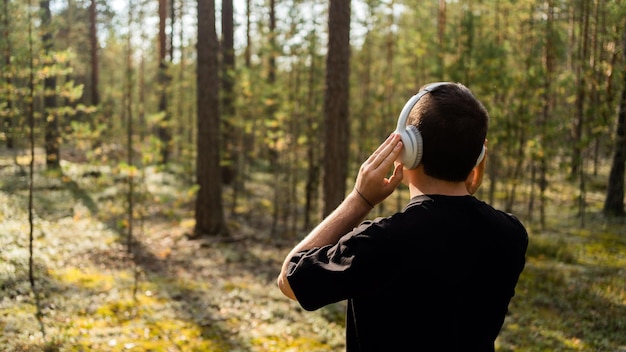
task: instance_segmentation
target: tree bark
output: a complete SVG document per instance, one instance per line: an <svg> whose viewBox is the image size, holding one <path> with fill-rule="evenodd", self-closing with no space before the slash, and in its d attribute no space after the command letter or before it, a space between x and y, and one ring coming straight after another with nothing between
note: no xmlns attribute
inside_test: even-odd
<svg viewBox="0 0 626 352"><path fill-rule="evenodd" d="M318 202L320 175L321 173L320 151L316 141L320 138L319 124L319 118L315 108L317 104L315 91L319 85L317 81L319 75L317 66L318 62L316 49L317 35L312 32L309 48L310 65L308 69L307 88L307 92L305 109L306 133L310 137L307 141L306 157L306 168L307 170L305 188L305 215L303 229L305 231L309 230L312 223L312 214L314 210L318 216Z"/></svg>
<svg viewBox="0 0 626 352"><path fill-rule="evenodd" d="M134 132L133 115L133 55L132 36L129 32L127 39L126 46L126 67L124 101L124 107L123 116L125 116L126 128L126 143L127 163L132 168L134 158L132 141ZM129 172L127 179L128 190L127 195L127 218L128 222L127 233L127 253L133 253L134 235L133 236L134 222L134 180L133 173ZM128 0L128 28L131 28L134 20L133 15L135 11L132 0Z"/></svg>
<svg viewBox="0 0 626 352"><path fill-rule="evenodd" d="M3 34L4 42L4 59L5 65L4 69L7 73L5 76L5 82L8 88L12 85L12 75L8 72L12 72L11 64L12 66L12 54L11 39L9 33L10 23L9 0L4 0L4 29ZM14 115L13 110L13 104L12 93L9 91L6 98L6 106L7 116L4 117L2 130L6 132L6 145L8 149L14 149L13 118Z"/></svg>
<svg viewBox="0 0 626 352"><path fill-rule="evenodd" d="M97 27L97 15L96 0L91 0L89 8L89 23L90 27L89 29L91 64L91 104L95 106L99 106L100 100L98 87L99 83L99 67L98 50Z"/></svg>
<svg viewBox="0 0 626 352"><path fill-rule="evenodd" d="M576 118L573 125L572 157L571 164L571 176L576 177L579 173L582 166L583 138L583 129L585 117L585 100L586 92L585 87L588 85L585 83L587 66L586 63L588 57L589 13L590 0L583 0L580 4L581 8L580 49L577 62L575 64L576 85L575 114Z"/></svg>
<svg viewBox="0 0 626 352"><path fill-rule="evenodd" d="M326 71L326 83L324 111L324 145L325 155L323 163L323 184L324 206L323 215L327 216L338 206L345 196L346 188L349 133L348 116L349 112L350 32L350 2L341 0L331 0L329 11L329 38Z"/></svg>
<svg viewBox="0 0 626 352"><path fill-rule="evenodd" d="M219 165L220 150L219 135L220 124L219 105L218 50L219 46L215 26L215 0L197 0L198 27L197 50L197 142L196 176L199 187L195 207L195 225L193 237L229 235L225 224L222 200L221 176Z"/></svg>
<svg viewBox="0 0 626 352"><path fill-rule="evenodd" d="M539 167L538 165L539 177L538 181L539 187L539 214L541 229L545 228L545 220L546 193L548 185L548 176L549 172L548 159L549 146L550 140L549 135L548 120L552 113L553 101L553 81L555 69L554 36L556 36L554 28L554 6L553 1L549 0L548 3L546 23L546 42L544 50L544 63L545 77L543 83L544 91L542 97L542 112L539 118L538 124L542 141L542 146L543 152L539 158Z"/></svg>
<svg viewBox="0 0 626 352"><path fill-rule="evenodd" d="M56 99L56 78L52 72L50 75L44 78L44 93L43 106L45 121L45 136L46 166L50 169L58 169L60 166L60 148L59 117L56 111L57 104ZM42 0L40 3L42 35L42 42L45 57L51 61L47 64L52 66L50 55L53 49L50 2L49 0Z"/></svg>
<svg viewBox="0 0 626 352"><path fill-rule="evenodd" d="M437 56L437 75L443 78L444 68L445 40L446 16L446 0L438 0L438 12L437 14L438 18L437 23L438 49L436 54Z"/></svg>
<svg viewBox="0 0 626 352"><path fill-rule="evenodd" d="M246 31L245 29L246 37L246 44L244 52L244 60L246 68L250 68L251 64L251 27L251 0L246 0Z"/></svg>
<svg viewBox="0 0 626 352"><path fill-rule="evenodd" d="M167 90L170 79L167 70L166 56L167 50L167 36L165 32L167 17L167 0L159 0L159 5L158 9L159 17L159 63L158 68L159 96L158 111L163 114L163 118L158 128L158 134L161 144L160 156L162 164L167 164L170 160L172 135L171 128L171 117L168 111Z"/></svg>
<svg viewBox="0 0 626 352"><path fill-rule="evenodd" d="M605 215L612 216L625 216L624 203L624 183L626 163L626 75L623 75L623 84L619 110L617 116L617 124L614 149L612 163L608 181L607 194L605 200L603 211ZM626 30L623 36L623 49L626 50ZM623 60L626 65L626 59L623 59Z"/></svg>
<svg viewBox="0 0 626 352"><path fill-rule="evenodd" d="M237 160L235 153L236 130L237 126L231 122L235 115L235 111L233 99L235 61L234 50L234 32L233 9L233 0L222 0L222 40L221 45L222 59L221 76L222 89L221 93L222 99L222 125L224 129L222 131L222 160L226 162L223 165L223 177L222 182L225 184L232 184L236 177L235 159Z"/></svg>

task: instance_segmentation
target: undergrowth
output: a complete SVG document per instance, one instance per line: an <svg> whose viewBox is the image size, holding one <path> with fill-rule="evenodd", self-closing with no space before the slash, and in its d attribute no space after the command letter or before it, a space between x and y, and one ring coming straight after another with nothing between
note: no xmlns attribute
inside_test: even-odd
<svg viewBox="0 0 626 352"><path fill-rule="evenodd" d="M302 234L284 237L269 233L269 219L266 210L273 196L259 194L227 219L238 241L189 240L187 236L193 225L193 187L184 186L174 171L148 169L137 181L137 202L131 223L126 217L127 176L122 169L63 163L61 172L55 174L38 169L34 179L34 292L28 280L28 178L24 167L5 160L0 170L0 344L2 351L337 351L344 350L344 303L339 303L314 312L305 312L278 292L274 282L283 257ZM528 221L530 240L526 264L497 344L497 351L626 351L626 227L621 219L608 220L590 210L585 226L581 227L574 211L556 202L550 204L550 222L545 230Z"/></svg>

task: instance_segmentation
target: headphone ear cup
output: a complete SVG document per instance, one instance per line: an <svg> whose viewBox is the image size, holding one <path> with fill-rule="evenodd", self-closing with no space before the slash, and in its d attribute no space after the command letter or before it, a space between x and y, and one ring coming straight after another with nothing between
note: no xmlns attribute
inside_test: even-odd
<svg viewBox="0 0 626 352"><path fill-rule="evenodd" d="M404 146L403 150L402 161L404 165L407 169L413 169L417 167L421 161L423 153L423 140L420 132L416 127L412 125L408 125L405 130L401 134L401 138Z"/></svg>

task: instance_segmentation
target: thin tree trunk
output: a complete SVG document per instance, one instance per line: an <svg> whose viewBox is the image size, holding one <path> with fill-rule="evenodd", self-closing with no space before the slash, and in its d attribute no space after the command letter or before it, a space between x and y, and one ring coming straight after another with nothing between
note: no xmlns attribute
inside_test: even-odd
<svg viewBox="0 0 626 352"><path fill-rule="evenodd" d="M58 169L60 166L60 146L59 117L56 111L57 104L56 99L56 77L54 73L50 73L50 75L44 78L44 104L43 109L46 123L45 134L46 166L51 169ZM44 55L48 61L47 65L53 65L51 56L53 49L53 42L51 23L50 0L40 0L42 36Z"/></svg>
<svg viewBox="0 0 626 352"><path fill-rule="evenodd" d="M191 157L194 146L194 137L195 133L194 126L194 115L192 109L187 109L189 99L189 89L183 89L185 80L185 74L187 70L187 59L184 45L185 41L185 32L183 29L185 24L184 19L185 0L179 0L178 22L181 29L178 34L179 38L179 48L180 58L178 76L179 88L177 92L178 96L177 104L178 118L186 123L178 123L178 135L182 137L178 139L179 143L178 149L183 156L183 163L185 171L185 181L191 185L194 181L194 161Z"/></svg>
<svg viewBox="0 0 626 352"><path fill-rule="evenodd" d="M222 56L221 79L222 89L221 93L222 101L222 110L221 116L223 129L222 132L222 147L223 175L222 182L225 184L230 184L234 181L236 170L234 163L237 157L234 150L234 144L237 126L231 122L235 115L234 98L234 73L235 68L234 39L233 0L222 0L222 35L221 50Z"/></svg>
<svg viewBox="0 0 626 352"><path fill-rule="evenodd" d="M319 146L315 141L319 141L319 120L315 112L317 103L315 98L317 85L316 85L318 74L317 46L316 45L318 36L313 31L309 45L309 51L310 65L308 69L306 105L305 108L306 134L311 138L307 138L307 148L306 155L307 171L305 189L305 217L303 227L304 231L308 231L312 223L312 213L317 212L318 208L319 185L321 170L319 151ZM316 25L314 22L313 29Z"/></svg>
<svg viewBox="0 0 626 352"><path fill-rule="evenodd" d="M29 215L28 219L29 223L29 280L32 291L36 293L34 273L34 255L33 251L34 235L33 193L34 174L35 154L35 139L34 135L35 123L35 95L34 72L35 68L34 61L33 37L32 18L30 10L28 10L28 32L29 68L28 91L29 97L27 105L27 113L29 128L29 136L31 160L30 161L28 207Z"/></svg>
<svg viewBox="0 0 626 352"><path fill-rule="evenodd" d="M97 13L96 0L91 0L89 8L89 21L90 26L89 30L91 63L91 104L97 107L100 103L100 99L98 86L99 84L99 64L97 30Z"/></svg>
<svg viewBox="0 0 626 352"><path fill-rule="evenodd" d="M284 219L283 222L289 233L294 234L296 233L298 218L296 211L298 207L297 187L298 181L298 171L299 167L298 162L299 146L297 142L300 135L300 125L303 114L300 99L302 87L301 80L301 74L302 70L296 69L289 72L290 82L289 96L288 101L293 102L292 119L289 120L289 128L287 133L295 138L287 141L288 145L284 152L286 154L287 162L286 184L288 185L287 198L283 203L284 210L283 215Z"/></svg>
<svg viewBox="0 0 626 352"><path fill-rule="evenodd" d="M167 93L170 80L168 70L168 66L166 61L167 45L167 36L165 31L167 16L167 0L159 0L159 5L158 9L159 17L159 35L158 33L159 53L158 78L159 86L158 92L159 96L158 110L163 116L162 120L158 127L158 134L161 145L160 155L161 159L160 162L165 165L169 162L171 151L172 132L171 131L171 117L168 111L168 104Z"/></svg>
<svg viewBox="0 0 626 352"><path fill-rule="evenodd" d="M594 176L598 174L599 160L600 138L601 133L595 132L594 129L602 119L603 115L601 112L602 108L602 104L600 96L600 83L603 77L602 70L598 70L598 64L601 55L600 50L599 35L601 23L600 22L600 1L594 1L593 8L593 14L590 57L590 62L589 66L594 78L591 85L590 105L594 111L590 115L594 117L588 128L588 134L591 136L593 144L593 167L592 171Z"/></svg>
<svg viewBox="0 0 626 352"><path fill-rule="evenodd" d="M446 16L446 0L438 0L438 13L437 30L438 40L437 61L437 76L443 77L444 69L445 40Z"/></svg>
<svg viewBox="0 0 626 352"><path fill-rule="evenodd" d="M35 58L33 46L33 31L32 24L33 20L29 8L28 13L28 49L29 61L28 94L27 113L29 128L30 156L31 156L29 167L28 215L29 229L29 269L28 273L30 286L32 292L35 298L36 312L35 316L39 324L44 341L46 338L46 331L43 323L39 292L36 287L34 269L34 204L33 200L34 190L35 154L35 139L34 135L35 125L35 92L35 78L34 74L35 66L34 62Z"/></svg>
<svg viewBox="0 0 626 352"><path fill-rule="evenodd" d="M576 72L577 86L575 107L576 105L576 119L572 161L572 176L578 176L579 186L578 207L580 219L580 226L584 227L585 222L586 202L586 185L584 165L583 152L584 148L583 141L583 131L585 124L585 108L586 86L585 82L587 77L587 61L589 54L589 16L591 4L589 0L584 0L581 2L582 10L583 26L580 40L582 44L581 53L578 62Z"/></svg>
<svg viewBox="0 0 626 352"><path fill-rule="evenodd" d="M553 79L555 68L555 57L553 45L553 36L555 36L553 25L554 23L554 9L552 0L548 1L546 28L546 41L544 51L544 65L545 73L542 111L538 123L543 145L542 144L543 152L539 158L539 177L538 181L539 185L539 213L541 229L545 228L545 212L546 192L548 185L547 174L548 176L548 155L550 139L548 135L549 134L547 122L552 111L553 98L552 89Z"/></svg>
<svg viewBox="0 0 626 352"><path fill-rule="evenodd" d="M142 144L146 139L147 135L146 122L146 111L145 107L146 103L145 92L146 81L145 76L145 59L143 55L141 55L138 71L138 119L137 117L139 128L139 140Z"/></svg>
<svg viewBox="0 0 626 352"><path fill-rule="evenodd" d="M174 67L174 43L176 20L177 20L176 11L175 0L169 0L169 12L170 24L169 22L170 32L168 46L168 60L169 65L167 65L168 88L171 88L173 77L173 72L168 71ZM171 107L169 111L170 118L169 131L170 135L169 148L169 159L180 155L179 149L176 148L175 141L175 126L172 120L172 112L175 108ZM170 92L170 97L173 101L174 92ZM177 121L183 115L178 114ZM171 101L169 105L174 104ZM183 44L181 41L181 47ZM166 89L166 95L168 92Z"/></svg>
<svg viewBox="0 0 626 352"><path fill-rule="evenodd" d="M244 181L246 178L247 155L246 151L249 150L245 147L246 141L245 123L239 126L235 133L234 158L236 172L234 174L232 194L231 214L236 214L239 201L239 196L245 189ZM244 52L244 62L246 69L246 71L249 75L249 69L251 65L251 54L250 29L251 21L250 0L246 0L246 25L245 29L246 37L246 44ZM249 109L246 108L241 112L243 121L248 121L250 118Z"/></svg>
<svg viewBox="0 0 626 352"><path fill-rule="evenodd" d="M373 57L372 53L373 45L371 38L371 29L366 25L367 31L364 36L366 38L361 51L363 56L361 60L362 62L361 68L362 70L358 76L360 81L358 85L360 100L358 115L362 116L371 113L372 105L372 101L371 96L373 95L371 78L372 76ZM362 118L357 120L357 135L360 141L367 141L371 134L371 126L371 121ZM371 152L369 143L357 143L357 153L358 161L363 163ZM368 0L368 18L372 18L375 16L374 7Z"/></svg>
<svg viewBox="0 0 626 352"><path fill-rule="evenodd" d="M582 162L582 138L585 112L584 111L585 88L586 86L585 81L586 59L588 55L588 48L589 6L589 0L584 0L580 2L581 10L581 31L579 43L580 49L578 53L578 59L575 65L576 84L575 113L576 118L573 125L574 129L573 132L571 170L571 176L576 177L581 174L578 172Z"/></svg>
<svg viewBox="0 0 626 352"><path fill-rule="evenodd" d="M175 0L168 0L169 2L170 27L169 46L168 44L169 52L169 62L171 65L174 61L174 39L176 19L177 19L176 15ZM182 13L182 5L180 10ZM182 42L181 45L182 47Z"/></svg>
<svg viewBox="0 0 626 352"><path fill-rule="evenodd" d="M268 59L268 85L270 92L270 99L271 103L267 105L267 118L273 121L276 119L276 101L278 97L276 91L275 82L276 84L276 58L277 54L276 33L276 0L270 0L269 17L269 43L270 51ZM272 220L270 232L276 232L278 223L280 208L279 202L282 183L282 173L281 166L279 162L279 152L277 147L279 138L275 130L276 127L270 127L271 140L271 144L269 152L269 157L270 167L273 174L273 191Z"/></svg>
<svg viewBox="0 0 626 352"><path fill-rule="evenodd" d="M509 114L510 122L506 125L511 127L509 134L515 142L510 144L511 148L509 148L505 157L512 154L515 161L515 165L512 173L508 176L512 181L506 197L504 209L509 212L513 212L513 207L516 201L517 188L521 180L523 180L525 149L527 139L529 120L532 113L527 111L527 108L530 94L528 89L523 89L520 94L518 107L514 114ZM524 83L528 85L531 79L529 74L532 63L534 57L532 48L536 45L536 38L534 35L534 23L530 21L527 28L523 23L520 29L520 33L524 33L523 41L523 50L526 54L524 61ZM535 158L531 153L531 168ZM528 10L532 13L535 9L531 6ZM493 161L489 164L494 165L497 161ZM523 117L521 121L517 116ZM531 182L535 181L533 176Z"/></svg>
<svg viewBox="0 0 626 352"><path fill-rule="evenodd" d="M251 0L246 0L246 32L245 30L246 36L246 46L244 52L244 60L246 68L250 68L251 64L251 37L250 32L251 34Z"/></svg>
<svg viewBox="0 0 626 352"><path fill-rule="evenodd" d="M132 58L132 35L129 31L126 46L126 76L124 97L125 96L124 112L127 130L126 140L127 154L127 162L130 168L133 164L133 150L132 141L133 129L132 106L133 71ZM133 238L134 188L134 182L133 173L129 169L127 180L128 187L127 200L127 219L128 223L127 234L127 253L133 253ZM134 9L132 1L134 0L129 0L128 5L128 28L132 28Z"/></svg>
<svg viewBox="0 0 626 352"><path fill-rule="evenodd" d="M622 75L623 82L621 98L617 118L617 123L615 135L615 143L610 173L608 183L607 192L603 209L604 214L608 216L622 216L626 215L624 208L624 185L626 162L626 75ZM623 52L626 52L626 29L623 34ZM626 58L622 57L623 65L626 65Z"/></svg>
<svg viewBox="0 0 626 352"><path fill-rule="evenodd" d="M394 71L395 67L394 62L394 58L396 54L395 45L397 38L393 30L389 30L395 26L394 3L396 2L393 0L388 3L388 22L387 26L388 30L385 37L385 62L386 62L384 75L387 77L394 77ZM394 82L392 79L386 79L384 85L384 93L385 97L384 106L384 116L393 116L396 107L393 102ZM401 203L405 201L402 197L401 192L396 192L396 208L401 208ZM385 209L386 203L382 203L375 209L378 214L383 214L387 211ZM361 164L364 160L360 160Z"/></svg>
<svg viewBox="0 0 626 352"><path fill-rule="evenodd" d="M10 34L9 29L10 23L9 0L4 0L4 30L3 35L5 47L4 53L5 69L5 81L8 88L12 85L12 75L9 73L12 72L12 51ZM6 145L8 149L14 149L14 140L13 121L14 115L13 108L12 91L7 92L6 103L6 107L7 115L2 122L3 126L2 130L6 132Z"/></svg>

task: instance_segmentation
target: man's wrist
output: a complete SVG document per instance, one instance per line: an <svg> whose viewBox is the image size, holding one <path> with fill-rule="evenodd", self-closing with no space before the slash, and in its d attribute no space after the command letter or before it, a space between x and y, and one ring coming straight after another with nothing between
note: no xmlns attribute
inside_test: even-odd
<svg viewBox="0 0 626 352"><path fill-rule="evenodd" d="M346 198L343 203L345 203L350 209L358 211L364 217L373 209L374 205L371 203L364 197L362 195L356 187L355 187L351 193Z"/></svg>
<svg viewBox="0 0 626 352"><path fill-rule="evenodd" d="M354 190L367 205L372 209L374 208L374 205L358 190L359 189L355 187Z"/></svg>

